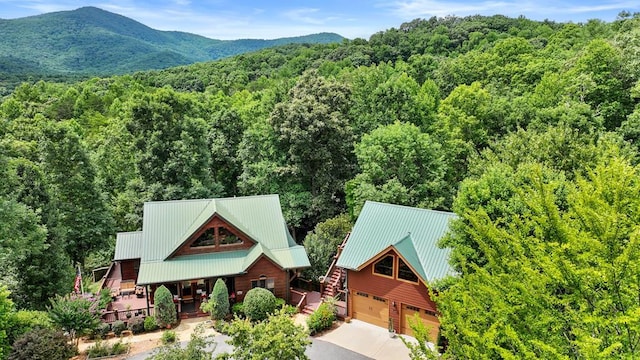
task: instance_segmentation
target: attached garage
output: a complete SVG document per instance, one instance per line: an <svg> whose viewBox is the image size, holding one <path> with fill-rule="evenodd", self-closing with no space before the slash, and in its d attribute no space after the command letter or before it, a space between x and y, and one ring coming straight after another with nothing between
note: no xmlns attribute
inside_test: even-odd
<svg viewBox="0 0 640 360"><path fill-rule="evenodd" d="M353 291L352 299L353 309L352 313L354 318L362 321L386 328L388 327L389 317L389 308L387 299L383 298L359 291Z"/></svg>
<svg viewBox="0 0 640 360"><path fill-rule="evenodd" d="M429 328L430 336L429 340L434 343L438 340L437 339L439 328L439 321L435 314L431 311L408 305L403 304L401 308L401 333L413 336L413 332L410 326L409 319L413 318L414 314L418 314L423 323Z"/></svg>

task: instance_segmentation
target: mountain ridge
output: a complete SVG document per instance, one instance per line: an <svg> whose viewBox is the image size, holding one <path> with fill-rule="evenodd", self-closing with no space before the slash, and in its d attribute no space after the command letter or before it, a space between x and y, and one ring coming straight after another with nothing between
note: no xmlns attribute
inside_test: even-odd
<svg viewBox="0 0 640 360"><path fill-rule="evenodd" d="M4 40L0 45L0 71L9 74L33 73L52 74L86 74L107 75L166 68L222 58L269 47L293 43L326 43L342 41L343 37L333 33L323 33L269 40L257 39L220 40L180 31L167 31L157 30L127 17L95 7L89 6L67 11L61 11L14 19L0 19L0 33L4 34Z"/></svg>

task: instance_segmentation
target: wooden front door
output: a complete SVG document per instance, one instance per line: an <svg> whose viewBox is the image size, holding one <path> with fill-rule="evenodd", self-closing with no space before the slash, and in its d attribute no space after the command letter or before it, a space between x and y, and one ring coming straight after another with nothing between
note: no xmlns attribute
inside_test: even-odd
<svg viewBox="0 0 640 360"><path fill-rule="evenodd" d="M429 341L435 344L436 343L439 330L439 320L432 312L405 304L403 304L401 311L401 333L413 336L413 332L410 327L409 319L413 318L414 314L418 314L423 323L426 325L429 330Z"/></svg>
<svg viewBox="0 0 640 360"><path fill-rule="evenodd" d="M357 291L353 291L353 318L386 328L388 328L389 314L388 300L383 298L362 292Z"/></svg>

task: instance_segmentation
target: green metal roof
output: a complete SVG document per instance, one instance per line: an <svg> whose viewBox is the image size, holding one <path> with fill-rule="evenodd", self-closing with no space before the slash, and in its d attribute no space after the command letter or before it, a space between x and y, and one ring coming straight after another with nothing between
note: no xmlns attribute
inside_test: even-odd
<svg viewBox="0 0 640 360"><path fill-rule="evenodd" d="M364 206L356 222L341 254L337 262L337 266L353 270L359 270L361 266L391 246L419 273L417 274L427 282L442 278L447 275L454 273L448 262L450 250L437 247L438 240L445 235L449 228L449 222L457 216L453 213L445 212L367 201Z"/></svg>
<svg viewBox="0 0 640 360"><path fill-rule="evenodd" d="M141 242L142 234L141 230L136 232L128 232L118 233L117 236L114 259L116 261L132 259L136 259L141 257Z"/></svg>
<svg viewBox="0 0 640 360"><path fill-rule="evenodd" d="M138 247L138 256L141 260L138 282L144 284L208 277L214 277L242 273L263 254L285 269L299 268L310 266L306 252L303 247L296 245L288 231L281 209L278 195L266 195L230 198L150 202L144 203L143 226ZM173 255L200 227L208 222L215 215L219 216L255 241L256 245L248 250L174 257Z"/></svg>
<svg viewBox="0 0 640 360"><path fill-rule="evenodd" d="M148 262L141 263L138 278L138 284L149 284L165 282L172 282L196 279L217 277L240 274L245 270L244 265L246 259L250 252L249 250L219 252L176 257L169 260Z"/></svg>

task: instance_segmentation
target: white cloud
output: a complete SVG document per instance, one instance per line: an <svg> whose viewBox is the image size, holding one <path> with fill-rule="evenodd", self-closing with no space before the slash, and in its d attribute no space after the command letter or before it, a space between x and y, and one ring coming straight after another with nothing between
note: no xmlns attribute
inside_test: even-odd
<svg viewBox="0 0 640 360"><path fill-rule="evenodd" d="M298 9L294 9L286 11L283 14L284 16L292 21L318 25L324 23L326 19L312 17L312 15L319 13L319 9L315 8L300 8Z"/></svg>
<svg viewBox="0 0 640 360"><path fill-rule="evenodd" d="M478 2L468 1L459 1L455 2L436 0L401 0L388 2L382 6L390 9L397 16L403 19L412 19L418 17L429 17L433 16L442 17L450 15L464 16L478 14L501 14L509 16L517 16L523 14L529 17L536 15L544 15L551 18L555 18L563 14L585 14L605 11L628 10L638 9L639 3L630 1L619 1L589 5L580 5L569 3L560 3L556 1L519 1L515 0L495 1L482 1Z"/></svg>

